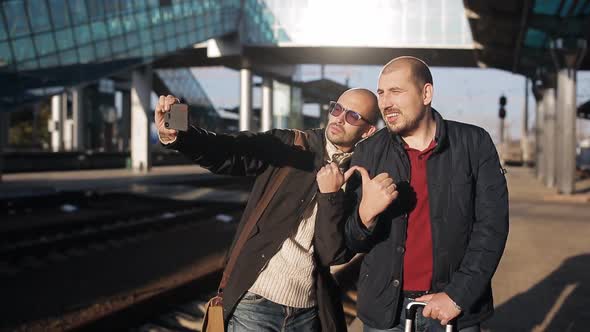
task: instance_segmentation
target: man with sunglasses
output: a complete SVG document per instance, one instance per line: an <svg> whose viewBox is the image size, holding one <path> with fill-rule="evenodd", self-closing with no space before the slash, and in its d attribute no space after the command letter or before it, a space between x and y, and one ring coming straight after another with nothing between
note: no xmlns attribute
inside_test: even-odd
<svg viewBox="0 0 590 332"><path fill-rule="evenodd" d="M367 253L362 264L358 286L358 315L364 323L364 332L404 331L404 307L412 300L428 302L423 311L419 310L416 323L417 331L444 331L442 325L452 321L459 332L480 332L479 323L493 314L491 280L503 252L508 232L508 194L504 174L493 141L485 130L471 125L445 120L431 105L434 91L432 77L428 67L422 60L412 57L402 57L391 60L380 72L377 91L379 107L387 127L357 145L351 167L359 170L362 182L355 191L357 205L345 224L346 244L354 252ZM374 181L388 174L397 183L383 182L377 186ZM352 189L354 182L350 181L347 189Z"/></svg>
<svg viewBox="0 0 590 332"><path fill-rule="evenodd" d="M367 89L352 89L343 93L336 102L331 102L328 126L324 129L312 129L303 131L305 150L294 148L296 133L292 130L272 130L264 133L242 132L235 134L218 134L192 126L186 133L164 128L164 115L177 100L172 96L161 96L155 114L155 120L161 142L167 147L179 151L198 164L214 173L241 176L254 176L256 180L236 234L236 239L255 208L281 168L285 166L292 167L263 212L242 248L223 292L224 316L228 331L347 331L338 289L331 278L329 265L344 263L349 257L343 236L344 193L341 189L346 177L340 169L350 157L357 142L368 137L374 132L379 113L376 95Z"/></svg>

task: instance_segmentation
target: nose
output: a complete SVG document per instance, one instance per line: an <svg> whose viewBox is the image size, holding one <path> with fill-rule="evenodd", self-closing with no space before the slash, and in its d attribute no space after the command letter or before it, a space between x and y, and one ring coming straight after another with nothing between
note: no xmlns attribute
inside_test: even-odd
<svg viewBox="0 0 590 332"><path fill-rule="evenodd" d="M381 110L385 110L391 108L393 105L393 103L391 99L386 95L382 96L381 96L378 101L378 104Z"/></svg>
<svg viewBox="0 0 590 332"><path fill-rule="evenodd" d="M340 115L335 117L335 119L338 124L344 124L345 120L345 117L346 113L344 110Z"/></svg>

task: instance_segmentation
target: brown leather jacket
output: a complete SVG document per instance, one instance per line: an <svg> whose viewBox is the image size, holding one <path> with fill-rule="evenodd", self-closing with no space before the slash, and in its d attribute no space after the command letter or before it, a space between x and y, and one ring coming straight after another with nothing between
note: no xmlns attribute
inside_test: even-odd
<svg viewBox="0 0 590 332"><path fill-rule="evenodd" d="M316 172L325 164L325 134L323 129L313 129L304 131L307 142L305 152L293 146L294 130L273 130L263 133L242 132L230 135L219 135L193 126L188 132L181 132L175 142L166 146L179 151L196 163L214 173L238 176L255 176L256 178L249 200L237 230L239 234L247 217L252 213L263 192L279 168L287 164L294 168L288 175L262 215L243 248L223 293L224 316L227 322L239 300L254 282L266 263L277 253L285 239L297 229L306 208L315 197L319 203L314 236L314 249L316 261L316 291L319 315L323 331L347 331L340 299L340 292L329 270L329 266L346 262L350 257L345 245L343 235L345 208L343 191L324 195L318 192L316 181Z"/></svg>

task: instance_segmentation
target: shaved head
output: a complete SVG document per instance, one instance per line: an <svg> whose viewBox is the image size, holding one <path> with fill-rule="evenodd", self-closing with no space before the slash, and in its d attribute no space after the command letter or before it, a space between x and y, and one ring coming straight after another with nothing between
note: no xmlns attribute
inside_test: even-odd
<svg viewBox="0 0 590 332"><path fill-rule="evenodd" d="M427 121L434 91L432 81L432 76L428 67L423 61L417 58L409 56L404 56L393 59L384 66L379 76L377 92L379 101L379 105L384 121L391 132L405 136L411 135L419 129L422 128Z"/></svg>
<svg viewBox="0 0 590 332"><path fill-rule="evenodd" d="M330 110L326 132L327 139L341 150L347 152L351 151L360 140L369 136L376 131L375 123L376 124L380 114L377 97L372 91L362 88L352 88L342 93L334 105L340 105L340 113L336 115L332 114L332 109ZM355 113L361 117L358 122L353 114L352 116L355 120L348 120L349 111Z"/></svg>
<svg viewBox="0 0 590 332"><path fill-rule="evenodd" d="M380 76L391 72L398 69L406 68L410 69L412 79L420 91L426 83L433 84L432 76L428 66L424 61L418 58L410 56L402 56L393 59L386 64L381 71Z"/></svg>
<svg viewBox="0 0 590 332"><path fill-rule="evenodd" d="M378 121L380 113L378 106L378 102L377 97L374 92L368 89L362 88L352 88L347 90L341 95L339 99L344 98L352 98L356 99L360 102L364 103L367 106L360 112L363 117L367 118L368 121L374 124Z"/></svg>

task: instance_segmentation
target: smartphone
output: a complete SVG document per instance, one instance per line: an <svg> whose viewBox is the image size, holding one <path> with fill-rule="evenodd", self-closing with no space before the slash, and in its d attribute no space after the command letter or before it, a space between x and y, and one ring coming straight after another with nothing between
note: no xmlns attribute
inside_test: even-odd
<svg viewBox="0 0 590 332"><path fill-rule="evenodd" d="M188 129L189 118L188 105L186 104L172 104L170 111L165 113L165 119L164 126L169 129L173 129L183 131L187 131Z"/></svg>

